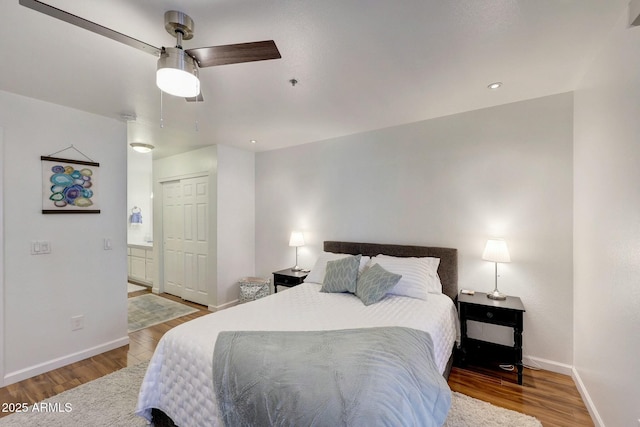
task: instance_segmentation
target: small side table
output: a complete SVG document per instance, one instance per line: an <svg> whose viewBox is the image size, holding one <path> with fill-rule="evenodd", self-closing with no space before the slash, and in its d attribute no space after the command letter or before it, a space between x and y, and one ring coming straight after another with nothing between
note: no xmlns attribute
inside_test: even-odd
<svg viewBox="0 0 640 427"><path fill-rule="evenodd" d="M274 293L277 293L277 286L293 287L302 283L309 273L304 271L294 271L290 268L282 270L273 273L274 277Z"/></svg>
<svg viewBox="0 0 640 427"><path fill-rule="evenodd" d="M495 300L487 298L486 293L476 292L472 295L460 293L458 299L461 328L461 362L466 365L467 359L480 355L471 353L487 351L497 354L514 364L517 369L518 384L522 385L523 370L522 359L522 341L524 305L519 297L508 296L506 300ZM513 347L488 342L467 337L467 324L469 320L485 323L500 325L513 328L514 334L514 343Z"/></svg>

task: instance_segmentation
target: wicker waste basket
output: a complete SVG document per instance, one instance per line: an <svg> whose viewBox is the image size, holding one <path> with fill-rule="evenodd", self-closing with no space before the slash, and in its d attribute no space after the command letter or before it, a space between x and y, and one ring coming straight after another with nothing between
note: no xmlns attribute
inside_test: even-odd
<svg viewBox="0 0 640 427"><path fill-rule="evenodd" d="M269 279L254 277L246 277L241 279L240 280L240 293L239 302L242 303L255 300L270 295L270 286L271 280Z"/></svg>

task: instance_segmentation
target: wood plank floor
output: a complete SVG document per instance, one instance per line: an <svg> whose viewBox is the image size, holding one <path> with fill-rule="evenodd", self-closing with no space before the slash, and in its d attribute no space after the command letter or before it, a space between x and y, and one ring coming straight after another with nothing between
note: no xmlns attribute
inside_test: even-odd
<svg viewBox="0 0 640 427"><path fill-rule="evenodd" d="M129 334L130 344L126 346L89 358L8 386L0 388L0 403L25 403L32 404L125 367L133 365L150 359L160 338L170 329L182 323L210 313L204 306L187 302L167 294L162 294L163 297L184 303L200 310L199 311L167 322L149 327ZM151 292L146 290L130 293L129 297L142 295ZM9 414L0 412L0 418Z"/></svg>
<svg viewBox="0 0 640 427"><path fill-rule="evenodd" d="M449 378L449 386L453 390L496 405L537 417L547 427L594 426L571 377L546 371L525 369L524 386L519 386L513 373L478 368L466 369L454 367ZM128 366L150 359L160 338L170 329L182 323L210 313L204 306L185 302L175 297L163 293L163 297L185 303L199 309L198 312L138 331L129 334L130 341L129 345L95 356L0 389L0 403L34 403ZM144 294L150 291L144 290L129 294L130 297ZM0 418L9 414L0 412Z"/></svg>
<svg viewBox="0 0 640 427"><path fill-rule="evenodd" d="M495 405L530 415L539 419L545 427L569 427L573 426L588 427L594 425L571 376L569 376L543 370L524 369L523 385L517 385L517 374L496 369L474 367L466 369L454 367L449 377L448 383L452 390L490 403Z"/></svg>

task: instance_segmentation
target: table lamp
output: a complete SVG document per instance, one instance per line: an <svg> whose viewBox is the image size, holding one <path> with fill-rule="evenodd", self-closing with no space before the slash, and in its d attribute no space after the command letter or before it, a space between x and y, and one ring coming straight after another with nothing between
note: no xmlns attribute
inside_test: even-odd
<svg viewBox="0 0 640 427"><path fill-rule="evenodd" d="M498 291L497 280L498 275L497 270L497 264L511 262L510 257L506 242L501 239L489 239L486 244L482 257L483 260L491 261L495 263L495 287L493 292L486 294L488 298L496 300L506 300L506 295Z"/></svg>
<svg viewBox="0 0 640 427"><path fill-rule="evenodd" d="M298 266L298 248L299 246L303 246L305 244L304 240L303 233L298 231L293 231L290 237L289 246L294 246L296 249L296 259L295 266L290 269L293 271L300 271L303 269Z"/></svg>

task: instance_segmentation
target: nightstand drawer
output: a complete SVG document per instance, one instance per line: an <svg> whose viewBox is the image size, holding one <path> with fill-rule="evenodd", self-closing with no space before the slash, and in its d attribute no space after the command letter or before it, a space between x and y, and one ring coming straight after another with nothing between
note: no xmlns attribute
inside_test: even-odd
<svg viewBox="0 0 640 427"><path fill-rule="evenodd" d="M274 277L274 292L278 293L277 292L277 286L291 287L296 286L303 283L308 274L308 270L307 272L300 270L285 269L273 273Z"/></svg>
<svg viewBox="0 0 640 427"><path fill-rule="evenodd" d="M284 285L289 285L300 284L301 282L299 278L280 275L276 275L275 277L275 281L279 284Z"/></svg>
<svg viewBox="0 0 640 427"><path fill-rule="evenodd" d="M469 304L465 306L467 320L472 320L509 326L517 324L519 313L513 310L507 310L498 308Z"/></svg>

